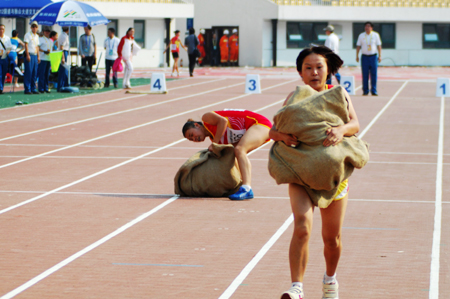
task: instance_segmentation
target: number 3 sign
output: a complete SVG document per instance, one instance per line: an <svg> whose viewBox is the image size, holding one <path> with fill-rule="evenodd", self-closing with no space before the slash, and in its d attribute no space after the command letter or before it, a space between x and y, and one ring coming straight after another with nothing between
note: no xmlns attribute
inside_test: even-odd
<svg viewBox="0 0 450 299"><path fill-rule="evenodd" d="M450 79L448 78L438 78L437 81L436 92L436 96L439 97L450 97Z"/></svg>
<svg viewBox="0 0 450 299"><path fill-rule="evenodd" d="M260 76L258 75L246 75L245 93L255 93L259 94L261 93Z"/></svg>

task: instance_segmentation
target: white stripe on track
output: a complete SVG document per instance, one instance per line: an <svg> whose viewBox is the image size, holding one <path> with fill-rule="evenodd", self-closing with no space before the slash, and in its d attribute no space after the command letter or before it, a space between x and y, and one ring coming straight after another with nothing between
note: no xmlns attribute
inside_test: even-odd
<svg viewBox="0 0 450 299"><path fill-rule="evenodd" d="M0 121L0 124L14 121L26 119L53 114L70 111L80 109L96 106L106 104L139 97L147 96L147 94L143 94L139 95L129 96L117 99L100 102L95 103L86 105L69 108L42 113L10 119ZM209 80L205 82L203 82L181 86L177 87L169 88L169 90L173 90L178 89L190 87L223 80L225 79L218 79L216 80ZM80 98L75 96L76 97L68 98L63 98L65 99Z"/></svg>
<svg viewBox="0 0 450 299"><path fill-rule="evenodd" d="M101 239L79 251L66 259L55 265L39 275L1 297L0 299L8 299L12 298L17 295L39 282L73 261L103 244L123 232L142 221L171 203L177 200L178 196L175 196L165 201L156 207L131 221L109 234Z"/></svg>
<svg viewBox="0 0 450 299"><path fill-rule="evenodd" d="M286 231L289 226L293 221L293 216L292 214L269 240L258 252L255 256L244 268L238 276L234 279L230 285L218 299L227 299L231 297L237 289L250 273L256 265L265 255L275 243L282 234ZM384 112L403 89L408 81L406 81L394 95L391 99L374 118L365 129L359 137L362 138L365 134L372 126L376 121Z"/></svg>
<svg viewBox="0 0 450 299"><path fill-rule="evenodd" d="M207 108L220 104L228 102L251 95L253 94L245 94L240 96L239 96L228 99L210 104L183 112L169 116L152 121L139 125L131 127L94 138L74 144L53 150L40 154L27 158L16 161L2 165L0 165L0 169L13 165L27 161L50 154L81 145L115 135L139 128L166 120L183 115ZM267 90L293 82L298 80L292 80L280 84L274 85L270 87L263 89L263 91Z"/></svg>
<svg viewBox="0 0 450 299"><path fill-rule="evenodd" d="M12 139L30 135L59 128L73 125L90 121L108 117L130 112L136 111L144 109L177 101L197 96L206 94L217 91L236 86L246 84L244 83L238 83L218 88L198 93L186 96L180 97L151 104L134 108L119 111L112 113L102 115L85 119L63 124L41 129L20 134L3 138L0 138L0 142Z"/></svg>
<svg viewBox="0 0 450 299"><path fill-rule="evenodd" d="M435 203L435 210L434 225L431 257L429 299L439 299L440 257L442 214L442 190L443 168L444 135L445 99L441 97L439 130L438 151L437 163L436 178Z"/></svg>

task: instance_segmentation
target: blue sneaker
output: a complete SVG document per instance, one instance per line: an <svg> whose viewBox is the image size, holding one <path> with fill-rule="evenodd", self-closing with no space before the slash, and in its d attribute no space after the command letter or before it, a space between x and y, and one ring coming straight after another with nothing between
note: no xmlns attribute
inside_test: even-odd
<svg viewBox="0 0 450 299"><path fill-rule="evenodd" d="M229 199L233 200L237 200L252 199L254 196L252 189L251 189L248 191L247 191L242 187L240 187L238 191L236 193L229 196Z"/></svg>

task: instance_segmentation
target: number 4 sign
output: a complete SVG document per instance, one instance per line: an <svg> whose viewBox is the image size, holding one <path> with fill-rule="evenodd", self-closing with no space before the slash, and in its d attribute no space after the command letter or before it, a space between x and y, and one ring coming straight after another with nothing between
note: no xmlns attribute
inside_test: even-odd
<svg viewBox="0 0 450 299"><path fill-rule="evenodd" d="M166 89L166 85L165 74L163 73L152 73L151 82L151 92L163 92L167 91Z"/></svg>
<svg viewBox="0 0 450 299"><path fill-rule="evenodd" d="M349 95L355 95L355 80L354 76L342 76L340 82L341 85L345 88Z"/></svg>
<svg viewBox="0 0 450 299"><path fill-rule="evenodd" d="M260 76L258 75L248 74L250 75L246 75L245 93L255 93L259 94L261 93Z"/></svg>
<svg viewBox="0 0 450 299"><path fill-rule="evenodd" d="M439 97L450 97L450 79L448 78L438 78L437 81L436 92L436 96Z"/></svg>

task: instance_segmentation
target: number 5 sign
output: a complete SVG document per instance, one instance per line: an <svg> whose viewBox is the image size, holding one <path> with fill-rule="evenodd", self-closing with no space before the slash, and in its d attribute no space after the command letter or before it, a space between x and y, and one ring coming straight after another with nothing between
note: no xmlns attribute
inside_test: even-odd
<svg viewBox="0 0 450 299"><path fill-rule="evenodd" d="M152 73L151 82L151 92L163 92L167 91L166 89L166 85L165 74L163 73Z"/></svg>
<svg viewBox="0 0 450 299"><path fill-rule="evenodd" d="M248 74L250 75L246 75L245 93L256 93L260 94L261 93L260 76L258 75Z"/></svg>
<svg viewBox="0 0 450 299"><path fill-rule="evenodd" d="M438 78L437 81L436 92L436 96L439 97L450 97L450 79L448 78Z"/></svg>
<svg viewBox="0 0 450 299"><path fill-rule="evenodd" d="M355 77L353 76L342 76L340 82L340 83L346 90L349 94L350 95L355 95Z"/></svg>

